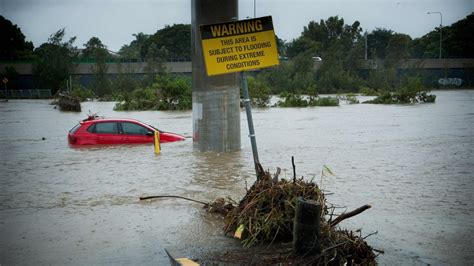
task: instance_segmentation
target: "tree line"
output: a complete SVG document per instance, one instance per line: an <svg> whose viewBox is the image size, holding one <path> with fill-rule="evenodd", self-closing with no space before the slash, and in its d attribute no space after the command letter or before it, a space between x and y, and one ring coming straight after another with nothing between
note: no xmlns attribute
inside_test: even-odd
<svg viewBox="0 0 474 266"><path fill-rule="evenodd" d="M421 83L422 87L433 85L423 81L423 72L401 73L396 67L401 60L412 58L437 58L439 51L439 31L443 30L443 57L468 58L474 57L474 42L472 33L474 29L474 13L451 25L436 29L419 38L413 39L408 35L394 32L388 29L378 28L369 33L364 33L358 20L347 25L342 17L332 16L325 20L308 22L299 37L288 42L277 38L278 50L282 60L280 66L263 70L255 77L252 87L256 94L284 94L292 99L298 98L301 94L316 96L320 93L363 92L372 94L384 91L395 91ZM93 80L88 88L83 88L75 81L74 86L82 97L93 97L106 100L113 99L129 99L135 90L155 89L177 81L182 86L190 83L189 78L173 76L163 68L163 62L173 60L189 61L191 57L191 26L187 24L178 24L167 26L150 35L142 33L133 34L134 40L122 46L118 53L111 53L98 37L93 37L79 49L75 46L75 37L65 40L65 29L61 29L51 35L47 41L36 48L25 37L18 26L0 16L1 41L0 60L29 60L33 62L33 71L37 88L51 89L53 93L68 86L68 78L72 72L78 59L94 61ZM147 62L147 73L141 80L124 71L112 78L107 75L107 61L127 62L137 60ZM362 74L357 63L364 58L366 51L368 59L384 59L382 66ZM191 106L176 107L178 99L167 99L171 104L167 107L158 104L152 108L187 108ZM314 69L315 59L322 59L319 69ZM15 76L15 69L5 69L5 74ZM157 95L164 94L161 90Z"/></svg>
<svg viewBox="0 0 474 266"><path fill-rule="evenodd" d="M344 20L336 15L325 20L321 19L319 22L311 21L303 30L302 35L290 41L278 39L279 52L282 57L294 58L301 53L309 51L322 56L334 42L335 39L344 38L339 44L343 47L352 49L357 44L362 49L366 38L368 46L368 59L383 59L390 55L396 49L402 49L406 56L412 58L437 58L439 53L439 27L421 37L413 39L408 35L383 28L377 28L371 32L364 32L358 20L349 25L345 25ZM153 46L167 51L167 60L176 60L187 61L191 60L191 24L175 24L171 26L167 25L153 34L147 34L140 32L132 35L135 39L128 44L123 45L117 53L121 59L136 59L145 60ZM474 58L473 46L474 40L472 33L474 29L474 12L465 18L442 28L443 34L443 42L442 53L444 58ZM4 17L0 16L1 41L0 46L0 60L31 60L35 58L36 49L31 41L27 41L20 28ZM94 57L87 45L84 44L85 51L77 55L82 59L93 59ZM88 43L93 44L101 41L96 37L92 37ZM359 50L356 54L358 58L364 58L364 52Z"/></svg>

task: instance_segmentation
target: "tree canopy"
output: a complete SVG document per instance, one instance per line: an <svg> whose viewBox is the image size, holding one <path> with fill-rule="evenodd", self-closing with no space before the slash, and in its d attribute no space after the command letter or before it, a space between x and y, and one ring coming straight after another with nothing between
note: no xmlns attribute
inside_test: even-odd
<svg viewBox="0 0 474 266"><path fill-rule="evenodd" d="M50 36L47 42L35 49L34 54L33 72L36 78L39 88L46 89L50 89L54 94L63 86L74 68L73 60L77 57L77 48L73 44L76 38L77 37L73 37L63 43L63 39L65 35L65 29L63 28Z"/></svg>
<svg viewBox="0 0 474 266"><path fill-rule="evenodd" d="M289 57L293 58L293 63L289 65L283 65L262 75L271 83L274 92L279 92L283 90L295 93L300 93L315 94L316 87L322 92L326 92L344 90L358 90L357 80L350 77L350 71L355 68L355 61L361 57L363 53L361 42L361 34L362 30L358 21L356 21L351 24L345 24L344 19L337 16L332 16L325 20L320 20L320 22L311 21L304 29L300 37L289 43L287 49ZM283 83L279 82L276 84L271 81L278 80L287 75L290 82L286 88L280 88ZM318 57L323 59L321 66L317 72L314 70L315 60ZM291 68L287 70L282 70L285 68Z"/></svg>
<svg viewBox="0 0 474 266"><path fill-rule="evenodd" d="M191 24L175 24L171 26L167 25L152 35L148 35L141 32L132 35L136 38L130 44L121 46L119 53L122 58L132 59L137 58L144 59L150 57L150 49L157 49L162 51L161 54L166 50L167 60L191 60Z"/></svg>
<svg viewBox="0 0 474 266"><path fill-rule="evenodd" d="M171 26L167 25L162 29L158 30L155 34L151 35L144 43L140 50L140 54L142 58L146 57L148 53L149 47L154 44L160 49L164 48L168 51L168 55L169 59L191 60L191 24L175 24Z"/></svg>
<svg viewBox="0 0 474 266"><path fill-rule="evenodd" d="M145 43L149 37L149 35L142 33L144 32L140 32L132 35L136 38L130 43L130 44L122 46L118 53L123 58L132 59L141 58L140 52Z"/></svg>
<svg viewBox="0 0 474 266"><path fill-rule="evenodd" d="M270 89L274 93L306 94L315 97L319 93L354 92L365 89L373 91L380 90L388 90L393 91L405 86L403 81L407 71L400 71L399 65L402 60L412 58L437 58L439 54L440 33L443 33L442 46L443 58L459 58L463 57L474 58L474 12L465 18L449 26L439 27L419 38L413 39L405 34L395 32L389 29L379 28L362 35L363 30L358 20L348 23L337 15L315 21L311 21L304 27L299 37L291 41L283 40L277 37L278 52L282 59L280 66L265 69L255 76L254 84L263 91ZM90 85L96 95L104 98L118 91L131 91L141 87L152 88L158 77L166 73L164 62L173 60L191 61L191 26L187 24L175 24L163 27L150 36L142 32L133 34L134 40L120 48L119 54L122 59L136 59L146 62L145 75L140 79L121 72L118 78L111 78L107 73L107 61L110 57L107 48L98 37L93 37L85 44L82 53L82 58L94 59L96 63L93 67L94 78ZM50 36L47 42L33 51L33 70L38 88L51 89L53 93L62 88L75 66L72 61L77 57L77 49L73 45L75 37L63 42L66 30L62 29ZM32 43L27 41L19 28L0 16L1 39L0 60L14 60L27 58L33 49ZM383 59L383 64L377 63L368 68L367 62L362 61L367 40L368 59ZM421 75L419 71L412 75Z"/></svg>
<svg viewBox="0 0 474 266"><path fill-rule="evenodd" d="M25 37L18 26L13 24L11 21L6 19L2 16L0 16L0 60L9 60L30 59L34 48L33 43L25 40Z"/></svg>
<svg viewBox="0 0 474 266"><path fill-rule="evenodd" d="M386 49L391 38L394 33L392 30L390 30L383 28L377 28L367 35L367 46L369 47L368 54L368 58L376 59L381 59L385 58L386 54Z"/></svg>
<svg viewBox="0 0 474 266"><path fill-rule="evenodd" d="M321 19L319 23L314 21L309 22L308 26L305 26L300 37L292 41L288 46L288 52L290 57L293 57L301 53L310 53L314 56L320 56L325 53L336 48L348 51L353 48L355 44L360 38L360 34L361 30L359 21L355 21L351 26L344 23L344 19L337 16L333 16L325 20Z"/></svg>
<svg viewBox="0 0 474 266"><path fill-rule="evenodd" d="M89 39L89 41L85 44L84 45L85 49L82 52L82 57L87 58L95 58L98 51L103 51L107 52L107 48L98 37L93 37Z"/></svg>
<svg viewBox="0 0 474 266"><path fill-rule="evenodd" d="M449 26L443 26L442 31L442 58L474 58L474 13L472 13L463 19L456 22ZM439 56L440 27L438 27L420 38L414 40L411 57L420 58L435 58Z"/></svg>
<svg viewBox="0 0 474 266"><path fill-rule="evenodd" d="M85 59L86 58L94 59L95 65L91 67L93 72L92 89L96 94L96 95L102 99L107 96L110 96L112 93L111 82L106 76L108 68L107 64L107 60L110 56L108 52L107 48L98 37L92 37L84 46L85 48L82 55Z"/></svg>

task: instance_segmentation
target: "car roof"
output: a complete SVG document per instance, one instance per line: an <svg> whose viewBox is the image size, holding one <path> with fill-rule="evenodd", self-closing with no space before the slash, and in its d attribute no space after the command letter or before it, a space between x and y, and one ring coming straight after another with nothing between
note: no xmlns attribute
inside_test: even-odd
<svg viewBox="0 0 474 266"><path fill-rule="evenodd" d="M93 119L88 120L84 121L81 121L81 124L87 124L99 122L132 122L148 126L148 125L140 121L135 119L125 118L95 118Z"/></svg>

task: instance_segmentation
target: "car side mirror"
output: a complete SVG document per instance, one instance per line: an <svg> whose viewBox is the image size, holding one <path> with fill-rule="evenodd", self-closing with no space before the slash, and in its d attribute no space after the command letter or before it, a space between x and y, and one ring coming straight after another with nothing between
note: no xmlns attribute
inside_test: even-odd
<svg viewBox="0 0 474 266"><path fill-rule="evenodd" d="M149 136L154 136L154 132L150 131L147 131L146 135Z"/></svg>

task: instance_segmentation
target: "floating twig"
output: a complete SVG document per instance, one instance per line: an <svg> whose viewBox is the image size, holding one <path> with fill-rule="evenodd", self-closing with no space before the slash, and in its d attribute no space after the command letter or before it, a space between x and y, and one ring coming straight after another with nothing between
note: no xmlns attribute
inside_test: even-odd
<svg viewBox="0 0 474 266"><path fill-rule="evenodd" d="M296 181L296 167L294 161L294 156L292 156L292 160L293 174L293 183L297 182Z"/></svg>
<svg viewBox="0 0 474 266"><path fill-rule="evenodd" d="M189 198L181 196L171 195L158 195L156 196L148 196L138 198L141 200L145 200L157 198L176 198L190 201L202 204L206 206L207 206L210 204L202 201L196 200Z"/></svg>
<svg viewBox="0 0 474 266"><path fill-rule="evenodd" d="M372 205L366 204L350 212L346 213L344 213L340 215L330 223L330 226L333 227L344 220L352 217L359 214L368 209L372 207L370 206Z"/></svg>
<svg viewBox="0 0 474 266"><path fill-rule="evenodd" d="M369 234L362 238L362 239L366 240L365 239L373 235L378 234L378 231L376 231L374 232Z"/></svg>

